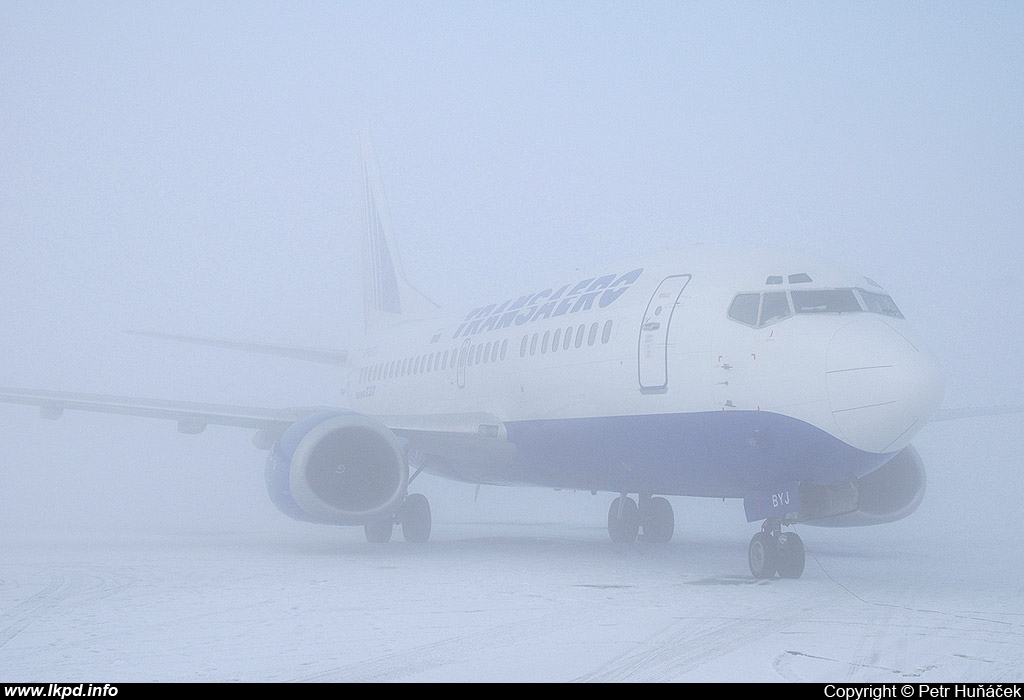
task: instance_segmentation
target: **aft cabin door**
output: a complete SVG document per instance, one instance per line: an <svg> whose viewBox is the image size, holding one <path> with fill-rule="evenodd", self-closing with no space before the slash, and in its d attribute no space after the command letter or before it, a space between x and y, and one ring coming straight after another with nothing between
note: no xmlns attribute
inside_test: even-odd
<svg viewBox="0 0 1024 700"><path fill-rule="evenodd" d="M691 275L677 275L665 278L658 286L647 306L640 329L638 348L638 374L641 393L661 393L668 390L668 338L669 328L673 314L683 291L691 279Z"/></svg>

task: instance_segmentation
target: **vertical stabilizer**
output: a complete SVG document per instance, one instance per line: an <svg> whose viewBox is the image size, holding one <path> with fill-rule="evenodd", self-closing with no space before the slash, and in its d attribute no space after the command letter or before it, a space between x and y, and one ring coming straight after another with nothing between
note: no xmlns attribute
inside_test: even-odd
<svg viewBox="0 0 1024 700"><path fill-rule="evenodd" d="M419 318L436 314L438 306L409 284L405 277L390 221L386 199L373 145L369 133L364 133L362 140L362 170L364 182L364 230L362 251L363 258L364 308L365 327L367 334L408 318Z"/></svg>

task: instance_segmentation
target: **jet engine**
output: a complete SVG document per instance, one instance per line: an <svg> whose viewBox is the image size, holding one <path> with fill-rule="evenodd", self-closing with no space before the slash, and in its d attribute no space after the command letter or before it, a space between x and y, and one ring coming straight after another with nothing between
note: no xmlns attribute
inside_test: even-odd
<svg viewBox="0 0 1024 700"><path fill-rule="evenodd" d="M378 421L365 415L340 411L315 414L290 425L272 447L266 465L266 483L271 500L280 511L297 520L340 525L363 525L379 522L395 514L406 495L409 475L405 449L393 432Z"/></svg>
<svg viewBox="0 0 1024 700"><path fill-rule="evenodd" d="M882 524L902 519L914 512L921 502L925 492L926 480L923 462L915 449L908 445L880 468L860 478L854 483L856 498L856 508L844 514L806 521L807 525L845 527Z"/></svg>

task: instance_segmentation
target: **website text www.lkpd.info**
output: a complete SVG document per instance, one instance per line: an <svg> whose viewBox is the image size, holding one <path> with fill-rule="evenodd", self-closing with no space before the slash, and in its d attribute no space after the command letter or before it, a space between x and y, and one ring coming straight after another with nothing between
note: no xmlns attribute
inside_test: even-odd
<svg viewBox="0 0 1024 700"><path fill-rule="evenodd" d="M42 697L51 698L112 698L116 696L119 688L110 684L94 684L84 683L72 684L50 683L48 684L38 684L4 685L4 697L11 698L18 698L22 697L31 698Z"/></svg>

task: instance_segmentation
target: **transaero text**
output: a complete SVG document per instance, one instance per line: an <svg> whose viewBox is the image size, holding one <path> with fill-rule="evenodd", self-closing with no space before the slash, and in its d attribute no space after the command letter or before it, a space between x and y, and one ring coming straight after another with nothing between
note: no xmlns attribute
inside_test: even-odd
<svg viewBox="0 0 1024 700"><path fill-rule="evenodd" d="M596 303L599 308L605 308L617 300L641 276L643 269L639 268L620 275L611 274L582 280L574 284L566 284L556 290L551 288L514 299L509 299L500 304L492 304L474 309L469 313L452 337L457 338L535 321L589 310Z"/></svg>

